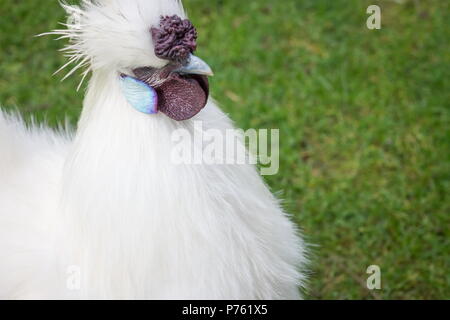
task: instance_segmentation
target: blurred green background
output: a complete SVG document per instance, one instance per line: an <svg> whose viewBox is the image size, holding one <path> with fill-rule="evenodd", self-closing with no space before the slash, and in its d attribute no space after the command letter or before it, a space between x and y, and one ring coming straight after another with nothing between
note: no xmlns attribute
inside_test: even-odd
<svg viewBox="0 0 450 320"><path fill-rule="evenodd" d="M448 196L450 186L449 85L449 2L438 0L421 1L307 0L228 0L224 1L185 0L185 5L200 34L198 55L210 63L216 74L211 83L213 95L241 128L280 128L281 144L280 174L266 178L274 191L280 190L286 206L303 230L312 250L311 277L307 297L311 299L450 299L450 255L449 226L450 202ZM75 124L79 113L84 91L76 93L75 89L80 79L77 75L62 83L58 81L63 75L52 77L52 73L66 61L57 51L63 44L49 37L37 38L32 36L56 28L65 16L57 1L34 1L0 0L0 103L8 110L19 109L27 118L34 117L54 125L68 118ZM376 3L382 8L382 30L367 30L366 7ZM373 264L380 265L382 274L382 289L371 291L366 288L366 268Z"/></svg>

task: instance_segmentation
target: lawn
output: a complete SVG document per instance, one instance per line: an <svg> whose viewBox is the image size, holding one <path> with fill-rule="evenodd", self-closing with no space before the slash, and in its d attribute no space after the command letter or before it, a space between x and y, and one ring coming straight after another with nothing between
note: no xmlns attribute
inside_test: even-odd
<svg viewBox="0 0 450 320"><path fill-rule="evenodd" d="M293 214L311 246L311 274L307 298L312 299L450 299L450 199L450 158L449 109L450 91L449 2L440 0L419 1L311 0L229 0L225 1L185 0L185 5L200 34L198 54L212 66L216 75L211 81L212 94L241 128L280 128L280 173L266 178L274 191L279 191L288 211ZM80 111L84 91L77 92L78 76L59 82L63 75L51 76L65 60L57 51L63 44L49 37L37 38L32 36L55 28L65 17L57 1L32 1L0 0L0 102L8 111L17 108L28 118L32 116L55 125L68 119L75 124ZM373 264L381 266L383 289L371 291L366 288L366 268ZM379 4L382 10L382 30L368 30L366 9L369 4Z"/></svg>

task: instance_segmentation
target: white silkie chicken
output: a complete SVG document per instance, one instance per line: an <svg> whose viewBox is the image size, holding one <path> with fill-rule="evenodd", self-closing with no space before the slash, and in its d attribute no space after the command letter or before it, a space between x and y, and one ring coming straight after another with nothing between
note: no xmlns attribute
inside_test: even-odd
<svg viewBox="0 0 450 320"><path fill-rule="evenodd" d="M280 207L279 201L272 195L252 164L175 164L172 160L174 130L182 128L194 133L194 121L201 121L204 130L215 128L223 131L233 128L232 123L208 96L207 76L212 74L208 65L194 55L196 31L185 15L181 2L174 0L83 0L80 6L63 5L69 16L66 29L52 31L71 41L66 50L71 56L70 61L92 73L76 135L35 126L27 128L19 118L0 112L0 298L15 299L297 299L305 276L301 270L305 260L304 245L294 225Z"/></svg>

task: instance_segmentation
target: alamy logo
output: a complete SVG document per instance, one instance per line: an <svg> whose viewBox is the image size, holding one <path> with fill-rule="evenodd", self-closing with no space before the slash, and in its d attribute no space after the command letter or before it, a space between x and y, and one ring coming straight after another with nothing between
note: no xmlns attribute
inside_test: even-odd
<svg viewBox="0 0 450 320"><path fill-rule="evenodd" d="M81 268L78 266L72 265L74 266L69 266L67 269L67 276L66 285L67 289L73 291L82 289L81 288Z"/></svg>
<svg viewBox="0 0 450 320"><path fill-rule="evenodd" d="M367 20L366 24L368 29L372 30L377 29L381 29L381 8L377 5L370 5L367 9L366 13L370 15Z"/></svg>
<svg viewBox="0 0 450 320"><path fill-rule="evenodd" d="M279 169L279 129L249 129L245 131L238 129L204 129L202 121L194 121L193 128L190 130L184 128L175 130L172 135L173 149L172 148L171 159L173 164L196 164L219 165L229 165L233 164L242 165L249 164L253 165L260 164L261 175L274 175L278 173Z"/></svg>
<svg viewBox="0 0 450 320"><path fill-rule="evenodd" d="M371 275L367 278L366 284L368 289L371 290L377 289L377 290L381 289L381 270L379 266L377 265L372 265L367 268L366 273Z"/></svg>

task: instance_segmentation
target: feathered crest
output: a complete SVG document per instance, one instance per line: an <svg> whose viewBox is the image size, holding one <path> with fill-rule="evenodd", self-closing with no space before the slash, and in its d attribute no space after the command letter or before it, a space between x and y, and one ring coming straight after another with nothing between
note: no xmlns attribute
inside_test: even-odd
<svg viewBox="0 0 450 320"><path fill-rule="evenodd" d="M186 16L180 0L80 0L79 5L70 5L65 0L61 0L60 4L67 14L68 18L66 23L59 23L65 28L57 29L37 36L54 35L60 36L56 40L68 39L69 43L64 48L60 49L68 60L65 64L58 69L54 74L58 73L72 65L74 65L63 78L62 81L74 74L78 70L83 70L77 90L79 90L87 76L92 70L103 67L114 68L133 68L145 66L162 66L163 62L156 57L152 39L152 34L148 31L154 26L158 26L161 16ZM189 37L193 38L195 30L193 26L189 31Z"/></svg>
<svg viewBox="0 0 450 320"><path fill-rule="evenodd" d="M83 26L81 22L87 7L95 5L99 1L82 0L81 6L71 5L64 1L60 1L60 4L66 12L68 16L67 23L58 23L66 28L60 29L56 29L50 32L40 34L37 36L56 35L60 36L56 40L68 39L70 43L60 50L68 60L65 64L55 71L53 75L56 75L69 66L75 64L63 78L61 81L63 81L80 69L86 69L81 73L82 78L77 88L77 92L81 87L88 74L92 71L90 58L83 49Z"/></svg>

